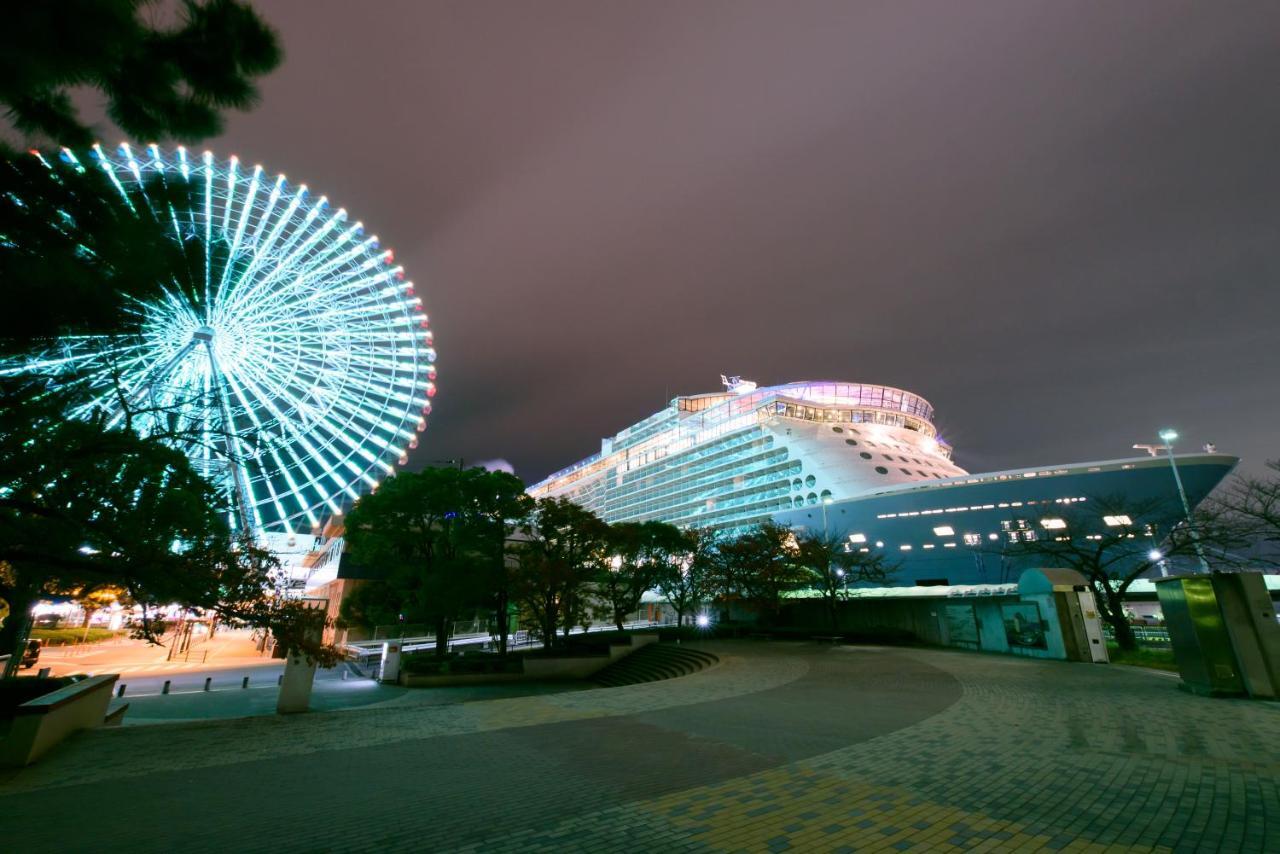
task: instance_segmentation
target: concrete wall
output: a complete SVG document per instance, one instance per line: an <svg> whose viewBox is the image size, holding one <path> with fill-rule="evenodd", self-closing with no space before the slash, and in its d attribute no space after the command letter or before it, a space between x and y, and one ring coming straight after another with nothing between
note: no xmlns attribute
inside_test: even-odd
<svg viewBox="0 0 1280 854"><path fill-rule="evenodd" d="M880 634L892 642L892 632L908 632L923 643L1032 657L1063 659L1067 656L1052 595L1024 595L851 599L839 604L837 633L863 635L871 639ZM1011 645L1006 632L1004 606L1031 603L1037 605L1046 643L1046 648ZM830 620L826 603L820 599L792 601L783 607L782 625L807 629L819 634L830 632ZM972 613L972 620L960 619Z"/></svg>

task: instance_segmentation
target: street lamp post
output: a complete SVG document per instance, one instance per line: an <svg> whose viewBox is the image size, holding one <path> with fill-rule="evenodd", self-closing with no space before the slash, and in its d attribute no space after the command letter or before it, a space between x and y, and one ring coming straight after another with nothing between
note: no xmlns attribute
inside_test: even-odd
<svg viewBox="0 0 1280 854"><path fill-rule="evenodd" d="M1169 460L1195 551L1203 572L1210 573L1211 571L1205 556L1200 538L1193 521L1191 511L1180 476L1173 453L1174 442L1178 437L1177 431L1170 429L1164 429L1159 432L1159 438L1165 443Z"/></svg>

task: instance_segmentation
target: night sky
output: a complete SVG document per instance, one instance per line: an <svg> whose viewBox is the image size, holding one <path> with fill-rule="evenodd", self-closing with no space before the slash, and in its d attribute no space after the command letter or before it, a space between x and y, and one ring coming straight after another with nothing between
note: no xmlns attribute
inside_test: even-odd
<svg viewBox="0 0 1280 854"><path fill-rule="evenodd" d="M895 384L930 399L960 465L976 471L1127 456L1161 426L1177 426L1189 451L1209 440L1255 467L1280 453L1276 331L1280 315L1280 13L1277 3L851 2L315 2L258 0L288 52L256 111L233 117L214 149L289 175L346 207L393 247L427 303L441 356L436 411L413 461L508 459L529 483L598 449L599 439L657 410L674 394L717 390L719 373L737 373L765 384L808 378Z"/></svg>

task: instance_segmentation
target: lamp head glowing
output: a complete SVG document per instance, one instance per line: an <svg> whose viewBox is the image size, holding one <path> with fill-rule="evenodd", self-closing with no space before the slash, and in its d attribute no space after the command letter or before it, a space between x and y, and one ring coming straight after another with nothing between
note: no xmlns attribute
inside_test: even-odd
<svg viewBox="0 0 1280 854"><path fill-rule="evenodd" d="M709 616L705 614L699 614L695 619L696 627L705 629L705 628L709 627L711 621Z"/></svg>
<svg viewBox="0 0 1280 854"><path fill-rule="evenodd" d="M1153 562L1159 561L1163 558L1163 554L1157 549L1151 549L1148 554L1149 559Z"/></svg>
<svg viewBox="0 0 1280 854"><path fill-rule="evenodd" d="M1178 438L1178 434L1175 430L1166 428L1159 432L1159 438L1167 443L1172 442Z"/></svg>

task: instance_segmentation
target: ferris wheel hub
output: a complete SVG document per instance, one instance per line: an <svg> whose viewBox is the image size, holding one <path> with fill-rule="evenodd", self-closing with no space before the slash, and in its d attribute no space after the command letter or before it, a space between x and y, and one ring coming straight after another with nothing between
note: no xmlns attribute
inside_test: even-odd
<svg viewBox="0 0 1280 854"><path fill-rule="evenodd" d="M194 330L192 337L193 341L203 342L208 341L212 341L214 337L214 328L207 326L201 326Z"/></svg>

